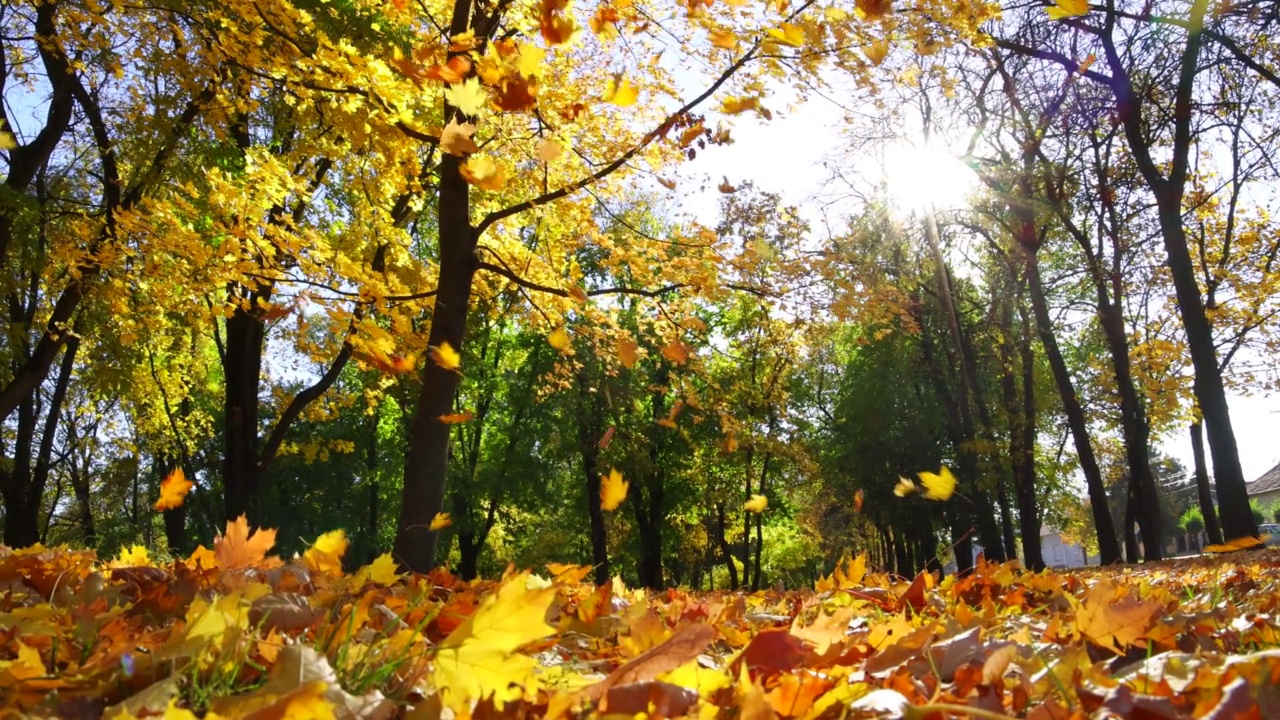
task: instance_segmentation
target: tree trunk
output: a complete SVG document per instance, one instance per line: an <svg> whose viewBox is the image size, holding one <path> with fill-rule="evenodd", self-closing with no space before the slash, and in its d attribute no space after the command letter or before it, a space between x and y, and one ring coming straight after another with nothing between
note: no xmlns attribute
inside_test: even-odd
<svg viewBox="0 0 1280 720"><path fill-rule="evenodd" d="M1091 445L1086 420L1067 367L1056 341L1039 271L1038 258L1035 250L1024 245L1023 250L1032 305L1042 345L1050 365L1086 481L1099 543L1101 562L1104 566L1121 560L1120 550L1108 505L1106 489Z"/></svg>
<svg viewBox="0 0 1280 720"><path fill-rule="evenodd" d="M261 524L259 501L258 421L261 363L265 339L265 327L260 317L238 306L225 324L224 395L225 421L225 443L223 465L224 503L224 519L229 522L245 514L253 527ZM270 296L269 292L264 295L250 293L247 301L252 304L260 296L265 302Z"/></svg>
<svg viewBox="0 0 1280 720"><path fill-rule="evenodd" d="M408 437L401 510L395 547L399 562L412 571L425 572L434 566L438 533L429 529L430 520L442 509L446 487L450 426L440 421L440 417L450 412L460 375L428 360L423 367L419 394ZM445 342L460 353L464 344L472 283L476 267L475 249L476 238L468 217L468 185L459 173L460 159L447 154L442 157L439 203L440 231L440 253L437 296L428 341L430 346L438 347ZM595 477L596 501L597 505L599 477Z"/></svg>
<svg viewBox="0 0 1280 720"><path fill-rule="evenodd" d="M1224 539L1213 498L1206 463L1202 430L1200 422L1195 422L1190 425L1190 430L1194 462L1194 472L1197 489L1197 497L1204 521L1206 534L1211 544L1222 544Z"/></svg>
<svg viewBox="0 0 1280 720"><path fill-rule="evenodd" d="M726 529L726 517L725 506L722 502L716 504L717 519L716 524L716 537L720 550L721 555L727 567L730 583L730 590L736 591L739 587L739 581L736 567L731 547L727 540Z"/></svg>
<svg viewBox="0 0 1280 720"><path fill-rule="evenodd" d="M1209 6L1208 0L1193 0L1187 16L1188 38L1182 53L1179 80L1174 90L1174 134L1168 150L1169 160L1158 165L1151 152L1152 143L1146 138L1141 104L1108 29L1100 35L1113 76L1112 87L1125 136L1138 169L1155 196L1161 233L1195 375L1194 390L1207 433L1224 536L1230 539L1259 535L1249 502L1210 322L1207 316L1183 224L1182 204L1193 141L1191 124L1194 110L1194 89L1203 37L1204 20Z"/></svg>
<svg viewBox="0 0 1280 720"><path fill-rule="evenodd" d="M1138 538L1134 531L1134 525L1137 520L1138 500L1132 477L1125 479L1126 487L1126 498L1123 515L1122 534L1126 561L1130 563L1137 563L1143 553L1139 551Z"/></svg>
<svg viewBox="0 0 1280 720"><path fill-rule="evenodd" d="M1040 523L1035 495L1035 444L1034 361L1030 330L1024 316L1022 332L1015 336L1013 328L1013 295L1008 293L1002 304L1001 320L1002 392L1009 428L1009 456L1017 505L1024 564L1029 570L1039 571L1044 569L1040 540ZM1021 364L1021 395L1019 391L1018 364ZM1016 363L1013 349L1016 344L1019 353Z"/></svg>
<svg viewBox="0 0 1280 720"><path fill-rule="evenodd" d="M1144 408L1134 383L1129 355L1128 341L1120 309L1105 294L1105 289L1099 286L1097 314L1108 343L1120 399L1122 429L1130 475L1130 496L1134 509L1134 518L1140 524L1143 542L1143 556L1146 561L1159 561L1163 555L1157 490L1151 468L1149 454L1149 429Z"/></svg>

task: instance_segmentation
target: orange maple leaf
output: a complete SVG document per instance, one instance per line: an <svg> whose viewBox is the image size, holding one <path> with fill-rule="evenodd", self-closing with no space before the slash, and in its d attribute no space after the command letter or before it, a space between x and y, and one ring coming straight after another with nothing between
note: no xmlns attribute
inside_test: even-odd
<svg viewBox="0 0 1280 720"><path fill-rule="evenodd" d="M1102 646L1120 652L1144 638L1162 607L1158 602L1140 600L1130 592L1122 594L1122 590L1103 579L1087 593L1076 614L1076 626L1082 635Z"/></svg>
<svg viewBox="0 0 1280 720"><path fill-rule="evenodd" d="M160 496L154 506L156 510L164 511L181 507L187 494L194 485L186 479L184 472L181 468L177 468L163 480L160 487Z"/></svg>
<svg viewBox="0 0 1280 720"><path fill-rule="evenodd" d="M251 533L246 516L242 515L234 521L228 521L225 534L217 536L214 541L214 553L218 566L224 570L256 565L264 560L267 552L275 545L277 530L260 528Z"/></svg>

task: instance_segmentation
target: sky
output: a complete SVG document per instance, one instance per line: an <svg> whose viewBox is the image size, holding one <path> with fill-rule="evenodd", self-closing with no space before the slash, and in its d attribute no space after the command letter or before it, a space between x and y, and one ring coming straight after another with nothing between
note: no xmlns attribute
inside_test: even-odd
<svg viewBox="0 0 1280 720"><path fill-rule="evenodd" d="M676 211L710 226L716 223L721 193L716 188L723 178L736 186L749 181L762 190L780 194L786 203L799 205L802 214L818 232L822 232L824 185L831 173L828 167L840 142L841 111L831 103L819 99L780 113L775 109L774 120L767 122L745 114L731 118L733 145L707 148L681 171L678 189L680 200ZM1244 476L1250 482L1280 463L1280 446L1275 431L1280 422L1280 396L1229 394L1228 399ZM945 193L960 181L943 160L909 152L889 156L886 160L916 165L907 172L891 172L890 186L908 194L912 188L941 184L947 187L932 191ZM1194 466L1188 428L1181 428L1158 439L1157 446L1162 453L1177 458L1188 471ZM878 172L878 159L872 159L864 172ZM908 206L913 200L905 198L898 200Z"/></svg>

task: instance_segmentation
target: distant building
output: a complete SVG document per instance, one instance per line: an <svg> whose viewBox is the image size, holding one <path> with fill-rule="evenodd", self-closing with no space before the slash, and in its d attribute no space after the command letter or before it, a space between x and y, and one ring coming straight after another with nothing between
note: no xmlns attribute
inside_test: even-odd
<svg viewBox="0 0 1280 720"><path fill-rule="evenodd" d="M1280 500L1280 464L1277 464L1258 478L1246 484L1246 489L1250 500L1257 500L1259 506L1264 508ZM1270 522L1272 518L1265 519Z"/></svg>
<svg viewBox="0 0 1280 720"><path fill-rule="evenodd" d="M1044 563L1049 567L1062 568L1082 567L1088 565L1097 565L1101 562L1097 556L1090 557L1083 547L1068 540L1056 529L1046 524L1041 528L1041 550Z"/></svg>

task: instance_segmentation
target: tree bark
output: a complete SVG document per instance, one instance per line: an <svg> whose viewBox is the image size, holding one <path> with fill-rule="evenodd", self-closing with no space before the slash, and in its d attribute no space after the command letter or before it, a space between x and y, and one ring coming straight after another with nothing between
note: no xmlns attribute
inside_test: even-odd
<svg viewBox="0 0 1280 720"><path fill-rule="evenodd" d="M1206 534L1211 544L1221 544L1225 542L1214 502L1207 469L1204 446L1203 429L1199 421L1191 423L1190 430L1193 453L1194 471L1199 506L1203 516Z"/></svg>
<svg viewBox="0 0 1280 720"><path fill-rule="evenodd" d="M1174 130L1168 163L1157 163L1151 152L1151 143L1146 137L1141 103L1110 33L1116 19L1109 15L1100 37L1113 78L1111 84L1123 130L1138 169L1155 196L1161 235L1195 373L1194 391L1206 427L1224 535L1231 538L1259 535L1250 507L1212 330L1205 310L1182 219L1182 204L1189 164L1189 153L1193 143L1191 123L1194 106L1193 96L1208 0L1194 0L1187 15L1188 41L1182 53L1179 80L1174 93ZM1161 169L1168 166L1167 176Z"/></svg>
<svg viewBox="0 0 1280 720"><path fill-rule="evenodd" d="M739 587L739 580L731 546L728 542L726 532L726 515L724 502L716 503L716 538L720 551L721 556L726 564L730 582L730 590L736 591Z"/></svg>
<svg viewBox="0 0 1280 720"><path fill-rule="evenodd" d="M1106 566L1121 560L1120 549L1108 506L1106 489L1091 444L1085 416L1068 369L1056 341L1040 275L1037 255L1034 249L1023 245L1024 259L1032 305L1041 342L1052 371L1086 482L1099 543L1101 563Z"/></svg>
<svg viewBox="0 0 1280 720"><path fill-rule="evenodd" d="M224 519L229 522L245 514L252 526L260 524L258 449L259 425L258 419L262 356L265 342L265 327L261 318L238 306L225 324L224 392L225 424L225 440L223 464L224 499ZM271 296L269 291L261 294L255 292L248 295L247 301L252 306L260 296L265 301Z"/></svg>
<svg viewBox="0 0 1280 720"><path fill-rule="evenodd" d="M1009 426L1009 456L1017 505L1024 566L1033 571L1044 570L1044 565L1040 541L1040 523L1035 495L1034 445L1035 440L1034 362L1030 331L1024 317L1022 332L1015 335L1013 327L1013 295L1008 293L1002 303L1001 316L1002 393ZM1015 360L1013 349L1016 345L1019 355ZM1021 393L1019 393L1019 368L1021 372Z"/></svg>

